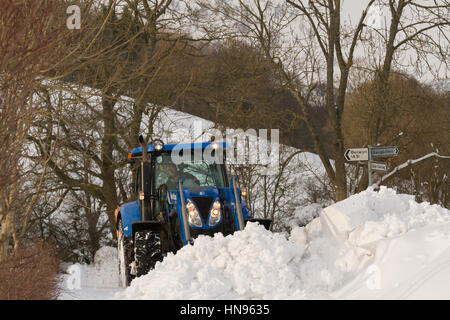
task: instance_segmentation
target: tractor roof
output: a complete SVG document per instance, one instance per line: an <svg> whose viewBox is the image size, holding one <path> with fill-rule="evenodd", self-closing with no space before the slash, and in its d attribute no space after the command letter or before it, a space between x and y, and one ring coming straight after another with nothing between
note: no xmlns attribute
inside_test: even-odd
<svg viewBox="0 0 450 320"><path fill-rule="evenodd" d="M162 151L182 150L183 149L204 149L208 148L211 144L218 144L220 148L225 149L227 148L227 143L225 142L201 142L203 143L197 142L199 143L195 143L173 144L167 144L163 145L163 147ZM134 148L131 152L131 156L139 155L142 154L142 147L137 147L139 148ZM147 152L152 152L156 151L154 145L147 145Z"/></svg>

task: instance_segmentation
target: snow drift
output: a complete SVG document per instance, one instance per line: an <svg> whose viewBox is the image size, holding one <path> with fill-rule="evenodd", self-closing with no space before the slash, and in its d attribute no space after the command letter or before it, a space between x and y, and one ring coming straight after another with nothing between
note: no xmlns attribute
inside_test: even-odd
<svg viewBox="0 0 450 320"><path fill-rule="evenodd" d="M134 280L129 288L116 294L116 299L244 299L365 298L450 298L450 289L446 284L450 283L450 211L436 205L415 202L413 196L398 194L393 190L383 187L377 192L369 189L324 209L319 216L305 227L294 227L288 240L280 234L271 233L258 224L248 224L244 231L237 232L232 236L199 237L192 246L186 246L175 255L170 254L148 274Z"/></svg>
<svg viewBox="0 0 450 320"><path fill-rule="evenodd" d="M302 248L288 241L281 235L272 233L266 230L260 225L251 223L247 225L245 231L236 233L232 236L225 237L221 234L217 234L213 237L201 236L195 241L194 245L185 247L175 255L170 254L147 275L133 280L131 286L119 297L133 299L236 299L240 298L257 299L276 299L290 297L301 297L298 271L300 266Z"/></svg>
<svg viewBox="0 0 450 320"><path fill-rule="evenodd" d="M94 267L81 266L86 278L82 282L81 289L67 293L61 298L164 299L450 299L450 211L439 206L415 202L413 196L396 193L393 189L383 187L377 192L370 189L323 209L317 218L304 227L294 226L288 238L281 234L268 232L261 225L250 223L244 230L227 237L218 234L213 237L200 236L193 245L182 248L176 255L170 254L148 274L133 280L128 289L111 288L117 281L117 257L113 248L101 249ZM315 207L303 209L311 212L320 209Z"/></svg>

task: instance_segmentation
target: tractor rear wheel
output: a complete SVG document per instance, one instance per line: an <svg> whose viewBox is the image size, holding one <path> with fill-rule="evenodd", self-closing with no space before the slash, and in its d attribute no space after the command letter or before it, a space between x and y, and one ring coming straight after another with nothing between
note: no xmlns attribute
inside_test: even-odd
<svg viewBox="0 0 450 320"><path fill-rule="evenodd" d="M119 231L118 240L118 248L119 268L119 272L120 286L125 288L125 287L129 286L131 282L133 277L130 272L131 270L130 264L131 262L130 251L131 253L131 244L129 240L125 235L123 231L123 224L121 220L119 220L118 227Z"/></svg>
<svg viewBox="0 0 450 320"><path fill-rule="evenodd" d="M146 274L153 269L158 261L162 261L163 257L162 253L161 240L159 232L145 231L139 231L135 233L134 248L136 268L136 276L138 277Z"/></svg>

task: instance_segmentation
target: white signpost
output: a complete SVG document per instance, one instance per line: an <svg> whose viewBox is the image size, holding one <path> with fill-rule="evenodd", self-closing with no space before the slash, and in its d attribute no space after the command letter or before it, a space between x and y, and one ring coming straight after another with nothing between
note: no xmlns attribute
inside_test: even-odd
<svg viewBox="0 0 450 320"><path fill-rule="evenodd" d="M368 161L369 159L369 148L352 148L346 150L344 155L347 161Z"/></svg>
<svg viewBox="0 0 450 320"><path fill-rule="evenodd" d="M367 161L368 167L368 174L369 186L373 185L372 184L372 171L387 171L388 167L386 163L382 162L374 162L372 158L384 158L396 156L399 152L399 148L395 146L391 147L370 147L365 148L350 148L345 151L344 156L347 161Z"/></svg>

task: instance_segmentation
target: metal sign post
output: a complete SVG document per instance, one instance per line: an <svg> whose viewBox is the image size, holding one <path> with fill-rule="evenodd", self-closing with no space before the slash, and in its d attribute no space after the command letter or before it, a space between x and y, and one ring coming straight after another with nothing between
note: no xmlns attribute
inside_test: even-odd
<svg viewBox="0 0 450 320"><path fill-rule="evenodd" d="M372 186L373 182L372 175L372 155L371 148L369 145L369 150L368 169L368 185L369 187Z"/></svg>

